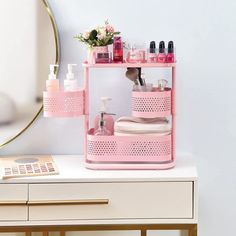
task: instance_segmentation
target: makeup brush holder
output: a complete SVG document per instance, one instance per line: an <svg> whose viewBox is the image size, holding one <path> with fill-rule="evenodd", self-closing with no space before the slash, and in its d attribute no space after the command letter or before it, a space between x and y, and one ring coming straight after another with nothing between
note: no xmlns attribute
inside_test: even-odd
<svg viewBox="0 0 236 236"><path fill-rule="evenodd" d="M167 117L171 115L171 89L166 87L164 91L160 91L157 89L152 89L154 90L150 92L134 91L132 93L132 115L136 117L147 118L163 117Z"/></svg>
<svg viewBox="0 0 236 236"><path fill-rule="evenodd" d="M171 144L172 140L171 135L159 136L160 137L152 136L93 136L94 129L89 129L87 136L87 160L92 162L101 163L146 163L150 162L161 163L165 163L171 161Z"/></svg>
<svg viewBox="0 0 236 236"><path fill-rule="evenodd" d="M78 90L76 91L62 91L44 92L43 95L43 100L44 116L47 117L75 117L79 116L84 115L84 90Z"/></svg>

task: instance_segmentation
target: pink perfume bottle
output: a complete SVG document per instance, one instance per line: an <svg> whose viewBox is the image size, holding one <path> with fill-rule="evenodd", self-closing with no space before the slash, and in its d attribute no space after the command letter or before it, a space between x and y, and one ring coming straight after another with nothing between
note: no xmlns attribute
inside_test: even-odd
<svg viewBox="0 0 236 236"><path fill-rule="evenodd" d="M172 63L175 62L174 49L174 45L173 41L169 41L168 46L168 53L166 59L168 63Z"/></svg>
<svg viewBox="0 0 236 236"><path fill-rule="evenodd" d="M123 63L123 44L122 40L120 36L116 36L115 38L114 36L113 49L113 62L118 63Z"/></svg>
<svg viewBox="0 0 236 236"><path fill-rule="evenodd" d="M166 62L165 46L165 45L164 41L161 41L159 44L159 52L157 56L157 62L162 63Z"/></svg>

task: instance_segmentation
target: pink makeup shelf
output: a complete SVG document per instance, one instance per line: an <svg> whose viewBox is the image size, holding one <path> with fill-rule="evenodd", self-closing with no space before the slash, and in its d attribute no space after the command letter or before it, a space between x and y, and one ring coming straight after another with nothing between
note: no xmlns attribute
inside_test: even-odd
<svg viewBox="0 0 236 236"><path fill-rule="evenodd" d="M84 69L84 88L78 91L72 92L66 92L62 91L56 92L44 92L44 117L62 117L85 116L85 166L90 169L168 169L174 167L176 156L175 152L176 140L176 63L120 63L98 64L89 64L85 61L82 65ZM146 136L142 135L132 136L97 136L93 135L94 129L89 127L89 70L96 69L129 68L127 67L158 68L171 68L172 72L172 88L166 88L165 91L139 92L134 91L131 93L132 105L132 116L147 118L162 117L167 117L172 116L172 130L171 134L163 136Z"/></svg>

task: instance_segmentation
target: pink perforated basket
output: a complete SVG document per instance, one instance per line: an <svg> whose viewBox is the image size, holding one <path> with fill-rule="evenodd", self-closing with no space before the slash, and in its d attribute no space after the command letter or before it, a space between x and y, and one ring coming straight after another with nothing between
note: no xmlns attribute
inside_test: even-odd
<svg viewBox="0 0 236 236"><path fill-rule="evenodd" d="M143 92L133 91L132 94L132 115L136 117L150 118L159 117L166 117L170 115L171 113L171 89L166 87L165 91L159 91L155 90L151 92Z"/></svg>
<svg viewBox="0 0 236 236"><path fill-rule="evenodd" d="M87 160L94 162L103 162L116 163L120 162L141 163L167 163L172 160L171 155L171 135L162 136L158 137L145 136L134 136L130 137L124 136L94 136L93 134L94 130L92 128L87 135Z"/></svg>
<svg viewBox="0 0 236 236"><path fill-rule="evenodd" d="M44 114L45 117L72 117L79 116L84 114L84 90L80 90L76 91L67 92L63 91L49 92L44 92L43 94Z"/></svg>

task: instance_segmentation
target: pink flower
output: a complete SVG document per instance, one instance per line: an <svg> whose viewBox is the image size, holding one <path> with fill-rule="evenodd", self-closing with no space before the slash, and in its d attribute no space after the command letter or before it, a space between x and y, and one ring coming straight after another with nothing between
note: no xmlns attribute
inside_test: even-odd
<svg viewBox="0 0 236 236"><path fill-rule="evenodd" d="M90 31L85 31L82 36L83 36L83 38L87 40L90 36Z"/></svg>
<svg viewBox="0 0 236 236"><path fill-rule="evenodd" d="M106 26L106 31L110 33L113 33L114 31L114 29L112 25L108 24Z"/></svg>

